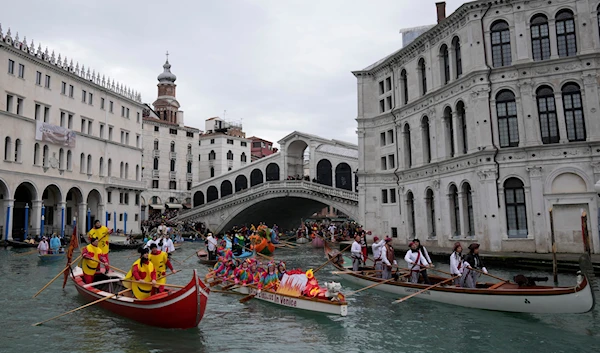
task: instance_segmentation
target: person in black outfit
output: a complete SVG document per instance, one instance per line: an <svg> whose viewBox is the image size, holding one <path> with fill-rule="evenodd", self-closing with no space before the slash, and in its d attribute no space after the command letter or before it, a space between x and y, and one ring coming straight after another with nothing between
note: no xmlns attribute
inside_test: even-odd
<svg viewBox="0 0 600 353"><path fill-rule="evenodd" d="M478 278L481 272L487 274L488 272L483 262L480 258L479 253L480 244L476 243L473 243L468 246L469 253L465 255L464 260L466 268L464 270L464 286L468 288L476 288Z"/></svg>

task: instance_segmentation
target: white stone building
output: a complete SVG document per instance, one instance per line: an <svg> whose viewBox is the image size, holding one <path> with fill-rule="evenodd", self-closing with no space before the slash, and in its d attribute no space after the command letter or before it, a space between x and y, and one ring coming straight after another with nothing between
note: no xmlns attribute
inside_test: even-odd
<svg viewBox="0 0 600 353"><path fill-rule="evenodd" d="M200 155L198 139L201 130L184 125L184 115L176 98L176 77L170 70L171 66L167 60L163 66L164 72L158 76L158 96L151 109L148 105L144 111L143 124L144 153L143 160L143 179L146 183L147 190L142 193L141 205L142 219L146 219L148 207L154 210L162 211L166 208L178 209L191 204L190 190L193 182L199 182L200 168L199 159Z"/></svg>
<svg viewBox="0 0 600 353"><path fill-rule="evenodd" d="M242 125L228 122L216 117L205 120L205 132L199 136L199 175L200 181L206 180L244 166L251 163L251 154L250 150L251 142L242 130Z"/></svg>
<svg viewBox="0 0 600 353"><path fill-rule="evenodd" d="M600 178L599 68L600 60L599 1L500 0L467 2L446 18L444 3L438 4L438 24L406 46L363 70L354 72L358 82L359 189L362 223L376 235L392 235L400 245L417 236L430 245L449 247L456 241L478 241L486 251L524 251L547 252L551 250L549 209L553 209L554 228L558 252L583 252L580 215L582 209L589 213L590 236L593 252L600 252L598 232L598 200L593 183Z"/></svg>
<svg viewBox="0 0 600 353"><path fill-rule="evenodd" d="M13 37L9 29L4 35L0 26L0 90L3 96L0 103L0 226L3 240L21 236L27 227L29 235L39 235L43 224L45 234L71 232L72 219L77 216L79 234L85 234L90 225L86 221L88 210L92 220L98 218L111 227L139 232L139 195L145 187L141 179L142 145L141 115L143 106L139 95L122 85L64 57L42 50L42 45L20 41L18 34Z"/></svg>

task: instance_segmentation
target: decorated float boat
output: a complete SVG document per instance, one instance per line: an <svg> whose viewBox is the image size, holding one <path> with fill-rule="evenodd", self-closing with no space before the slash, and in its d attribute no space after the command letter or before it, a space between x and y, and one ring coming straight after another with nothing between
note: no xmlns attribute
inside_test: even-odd
<svg viewBox="0 0 600 353"><path fill-rule="evenodd" d="M471 308L500 311L527 313L584 313L590 311L594 305L594 301L592 289L587 277L579 274L575 286L565 287L538 286L530 283L523 285L507 281L496 283L478 283L477 288L467 288L450 285L442 285L430 289L417 296L418 298ZM384 280L359 272L352 272L351 267L343 266L352 263L338 259L344 259L339 252L331 249L326 243L325 250L328 258L336 257L331 263L340 271L346 272L338 274L343 279L360 286L367 286L381 282ZM417 284L394 280L374 287L374 289L394 294L400 296L409 296L430 286L425 284ZM430 280L434 285L447 280L450 278L428 275Z"/></svg>
<svg viewBox="0 0 600 353"><path fill-rule="evenodd" d="M184 288L174 291L168 291L153 295L143 300L139 300L128 295L119 295L96 304L116 314L150 326L165 328L187 329L197 327L204 314L210 291L197 275L195 269L193 276L189 283ZM95 301L120 292L126 289L122 281L123 275L111 272L109 277L101 274L97 274L94 282L90 284L84 284L82 277L83 273L81 267L76 267L73 271L71 277L78 292L89 302Z"/></svg>
<svg viewBox="0 0 600 353"><path fill-rule="evenodd" d="M274 253L275 249L275 246L269 241L265 238L258 236L254 235L250 237L251 242L255 245L252 245L253 249L257 252L268 256Z"/></svg>

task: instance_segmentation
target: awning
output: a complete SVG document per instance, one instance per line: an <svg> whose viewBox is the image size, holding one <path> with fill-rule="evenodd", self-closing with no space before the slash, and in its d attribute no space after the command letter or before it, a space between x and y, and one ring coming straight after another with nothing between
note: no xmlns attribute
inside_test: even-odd
<svg viewBox="0 0 600 353"><path fill-rule="evenodd" d="M164 205L158 205L150 204L152 205L148 205L152 208L158 210L163 210L165 209Z"/></svg>
<svg viewBox="0 0 600 353"><path fill-rule="evenodd" d="M172 209L180 209L184 207L180 204L170 203L166 203L167 208Z"/></svg>

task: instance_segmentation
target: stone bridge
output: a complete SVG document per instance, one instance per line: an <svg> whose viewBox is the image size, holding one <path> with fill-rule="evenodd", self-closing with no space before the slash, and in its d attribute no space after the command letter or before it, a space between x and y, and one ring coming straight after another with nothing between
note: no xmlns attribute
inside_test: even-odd
<svg viewBox="0 0 600 353"><path fill-rule="evenodd" d="M353 219L358 219L358 194L356 190L357 181L355 172L358 166L358 153L356 145L341 141L331 140L300 132L293 132L279 141L281 151L256 161L243 167L199 183L192 188L193 202L193 209L179 216L177 220L194 220L204 222L215 233L237 224L265 222L269 224L276 223L284 227L297 227L301 218L306 218L325 207L330 206L338 209Z"/></svg>

